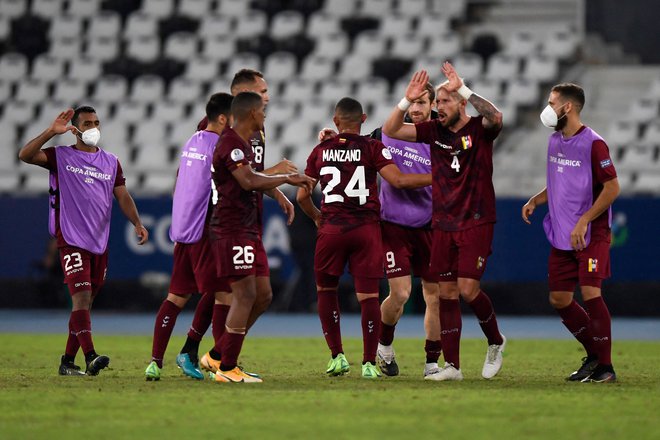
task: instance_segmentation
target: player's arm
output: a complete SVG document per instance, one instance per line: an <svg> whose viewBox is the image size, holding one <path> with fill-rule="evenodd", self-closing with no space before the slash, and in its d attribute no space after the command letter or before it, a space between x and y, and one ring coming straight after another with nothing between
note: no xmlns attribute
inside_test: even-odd
<svg viewBox="0 0 660 440"><path fill-rule="evenodd" d="M456 91L464 98L473 105L479 114L483 116L483 126L488 129L495 129L499 131L502 127L502 114L500 110L495 107L495 105L486 99L476 94L469 89L458 75L451 63L445 62L442 68L443 74L447 77L448 83L446 87L448 91Z"/></svg>
<svg viewBox="0 0 660 440"><path fill-rule="evenodd" d="M302 188L299 189L297 193L296 200L298 204L304 213L313 220L318 229L320 222L321 213L320 211L313 202L312 197L312 192L316 186L317 182L314 178L313 181L312 191L307 192Z"/></svg>
<svg viewBox="0 0 660 440"><path fill-rule="evenodd" d="M404 122L405 115L412 102L429 93L425 88L429 78L428 74L424 69L414 74L408 86L404 97L391 112L387 120L382 127L382 133L389 137L406 141L413 142L417 142L417 130L414 124Z"/></svg>
<svg viewBox="0 0 660 440"><path fill-rule="evenodd" d="M379 174L389 183L397 189L413 189L427 186L432 184L431 173L424 174L402 173L395 164L390 164L383 167L379 170Z"/></svg>
<svg viewBox="0 0 660 440"><path fill-rule="evenodd" d="M284 159L272 167L264 170L263 174L269 175L298 173L298 168L294 163L287 159Z"/></svg>
<svg viewBox="0 0 660 440"><path fill-rule="evenodd" d="M29 141L19 152L19 159L26 163L42 166L46 166L48 162L46 154L41 149L47 142L55 136L69 131L74 132L76 128L68 124L74 113L74 109L68 109L58 115L49 128L44 131L35 138Z"/></svg>
<svg viewBox="0 0 660 440"><path fill-rule="evenodd" d="M576 250L583 250L586 246L586 242L585 237L589 223L595 219L611 206L614 201L618 196L620 192L620 186L616 177L603 183L603 188L601 192L594 202L591 208L584 213L579 219L571 233L571 245Z"/></svg>
<svg viewBox="0 0 660 440"><path fill-rule="evenodd" d="M531 197L528 201L522 208L522 218L527 224L531 224L529 218L533 213L536 207L539 205L547 203L547 188L545 188L535 195Z"/></svg>
<svg viewBox="0 0 660 440"><path fill-rule="evenodd" d="M138 244L141 245L147 242L149 234L146 228L142 224L134 201L127 189L125 185L114 186L113 193L121 210L128 219L134 226L137 237L138 236L139 240Z"/></svg>
<svg viewBox="0 0 660 440"><path fill-rule="evenodd" d="M311 191L312 185L312 179L307 176L299 174L281 174L269 176L255 171L248 165L239 166L232 171L232 175L237 181L243 190L250 191L265 191L273 189L285 183L304 188Z"/></svg>
<svg viewBox="0 0 660 440"><path fill-rule="evenodd" d="M277 202L284 213L287 217L287 225L291 225L294 219L295 215L295 210L293 205L286 195L282 191L277 188L273 188L275 189L264 191L265 195L266 194Z"/></svg>

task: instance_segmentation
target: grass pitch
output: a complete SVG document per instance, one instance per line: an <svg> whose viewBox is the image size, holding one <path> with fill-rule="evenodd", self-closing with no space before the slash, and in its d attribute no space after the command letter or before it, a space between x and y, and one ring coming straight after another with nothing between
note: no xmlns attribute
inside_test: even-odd
<svg viewBox="0 0 660 440"><path fill-rule="evenodd" d="M423 340L401 339L394 341L401 370L400 377L368 380L360 378L361 340L347 339L344 347L353 371L347 377L329 378L323 374L329 355L322 338L247 338L241 358L242 365L264 376L264 384L219 384L207 380L197 381L181 376L173 360L184 339L173 337L166 355L164 374L160 382L145 382L144 371L150 357L151 337L142 336L94 336L98 352L111 356L111 366L96 377L61 377L56 374L65 336L0 334L0 431L0 439L62 438L109 439L132 438L294 439L415 438L474 439L553 438L660 438L660 370L660 342L615 342L614 359L620 383L597 385L564 382L564 377L578 367L582 353L574 341L508 340L502 372L490 382L479 377L486 347L483 340L465 340L462 344L462 369L466 380L457 384L423 381Z"/></svg>

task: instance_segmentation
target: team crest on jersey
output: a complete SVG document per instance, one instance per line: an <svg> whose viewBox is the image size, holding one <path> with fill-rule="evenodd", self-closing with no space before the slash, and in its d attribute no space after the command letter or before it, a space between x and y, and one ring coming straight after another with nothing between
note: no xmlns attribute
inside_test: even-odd
<svg viewBox="0 0 660 440"><path fill-rule="evenodd" d="M463 150L466 150L472 147L472 143L471 136L469 135L467 136L462 136L461 138L462 146Z"/></svg>
<svg viewBox="0 0 660 440"><path fill-rule="evenodd" d="M479 256L477 259L476 269L482 269L485 262L485 261L484 257Z"/></svg>
<svg viewBox="0 0 660 440"><path fill-rule="evenodd" d="M341 145L342 144L346 143L346 138L339 138L338 141Z"/></svg>
<svg viewBox="0 0 660 440"><path fill-rule="evenodd" d="M598 259L589 258L588 261L588 266L587 268L588 272L598 272Z"/></svg>
<svg viewBox="0 0 660 440"><path fill-rule="evenodd" d="M232 160L236 162L243 160L245 156L242 150L238 148L237 148L233 150L232 151L230 155Z"/></svg>
<svg viewBox="0 0 660 440"><path fill-rule="evenodd" d="M382 150L382 154L384 158L390 160L392 159L392 155L388 148L383 148Z"/></svg>

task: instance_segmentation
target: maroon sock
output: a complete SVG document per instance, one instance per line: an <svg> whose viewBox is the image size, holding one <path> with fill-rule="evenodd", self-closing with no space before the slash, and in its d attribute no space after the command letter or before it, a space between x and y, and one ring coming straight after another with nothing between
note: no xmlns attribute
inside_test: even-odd
<svg viewBox="0 0 660 440"><path fill-rule="evenodd" d="M432 341L434 340L425 340L426 363L437 363L442 349L442 344L440 340Z"/></svg>
<svg viewBox="0 0 660 440"><path fill-rule="evenodd" d="M229 313L230 307L229 305L219 304L214 304L213 310L212 325L212 331L215 343L217 343L225 332L225 326L228 313Z"/></svg>
<svg viewBox="0 0 660 440"><path fill-rule="evenodd" d="M236 367L238 358L245 338L245 334L225 332L221 338L220 341L222 357L221 369L224 371L228 371Z"/></svg>
<svg viewBox="0 0 660 440"><path fill-rule="evenodd" d="M606 365L611 365L611 316L602 296L600 296L584 302L586 308L588 312L590 320L590 327L594 349L598 357L599 364Z"/></svg>
<svg viewBox="0 0 660 440"><path fill-rule="evenodd" d="M458 299L452 300L440 299L440 316L442 345L444 356L446 362L452 364L455 368L460 369L460 339L462 328L462 320L460 308L460 303Z"/></svg>
<svg viewBox="0 0 660 440"><path fill-rule="evenodd" d="M360 302L361 310L361 319L363 338L363 362L370 362L375 365L376 353L377 351L380 332L381 318L380 304L377 297L371 297Z"/></svg>
<svg viewBox="0 0 660 440"><path fill-rule="evenodd" d="M391 345L393 341L396 324L392 325L385 324L381 320L380 344L387 346Z"/></svg>
<svg viewBox="0 0 660 440"><path fill-rule="evenodd" d="M503 338L499 331L496 317L490 298L481 290L476 297L469 304L479 321L479 324L488 341L488 345L501 345L503 342Z"/></svg>
<svg viewBox="0 0 660 440"><path fill-rule="evenodd" d="M573 300L569 306L556 310L560 316L564 325L583 346L588 355L595 355L596 353L594 347L593 339L590 326L590 318L586 311L574 300Z"/></svg>
<svg viewBox="0 0 660 440"><path fill-rule="evenodd" d="M91 320L89 310L76 310L71 313L70 320L72 329L76 336L85 355L94 352L94 347L92 339Z"/></svg>
<svg viewBox="0 0 660 440"><path fill-rule="evenodd" d="M75 359L77 353L80 347L80 344L76 335L76 333L73 329L71 318L70 318L68 326L69 332L65 350L65 355L73 359Z"/></svg>
<svg viewBox="0 0 660 440"><path fill-rule="evenodd" d="M340 323L340 313L337 290L323 290L318 292L318 313L321 323L322 328L327 344L331 351L332 357L334 357L338 354L343 352Z"/></svg>
<svg viewBox="0 0 660 440"><path fill-rule="evenodd" d="M193 340L199 342L208 329L211 324L213 313L215 297L214 293L205 293L199 301L196 307L192 323L187 335Z"/></svg>
<svg viewBox="0 0 660 440"><path fill-rule="evenodd" d="M159 368L163 368L163 358L179 313L181 309L169 300L164 300L158 312L155 323L152 350L152 360L156 362Z"/></svg>

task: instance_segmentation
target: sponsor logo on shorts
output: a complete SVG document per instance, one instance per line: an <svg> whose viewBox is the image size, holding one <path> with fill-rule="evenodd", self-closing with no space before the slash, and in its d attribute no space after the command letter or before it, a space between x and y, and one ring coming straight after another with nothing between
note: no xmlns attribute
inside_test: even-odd
<svg viewBox="0 0 660 440"><path fill-rule="evenodd" d="M81 282L77 283L74 284L74 287L89 286L91 286L91 283L86 281L85 282Z"/></svg>
<svg viewBox="0 0 660 440"><path fill-rule="evenodd" d="M235 270L239 270L252 269L253 267L253 265L244 264L242 265L235 265L234 268Z"/></svg>
<svg viewBox="0 0 660 440"><path fill-rule="evenodd" d="M80 272L84 270L81 266L80 268L76 268L66 272L67 277L68 276L75 273Z"/></svg>
<svg viewBox="0 0 660 440"><path fill-rule="evenodd" d="M441 273L438 275L441 277L448 277L452 275L452 273L450 270L449 272Z"/></svg>
<svg viewBox="0 0 660 440"><path fill-rule="evenodd" d="M386 274L390 274L398 272L400 272L403 270L400 268L392 268L394 269L390 269L386 270Z"/></svg>
<svg viewBox="0 0 660 440"><path fill-rule="evenodd" d="M587 271L591 273L592 272L598 272L598 259L589 258L588 260L588 264Z"/></svg>

